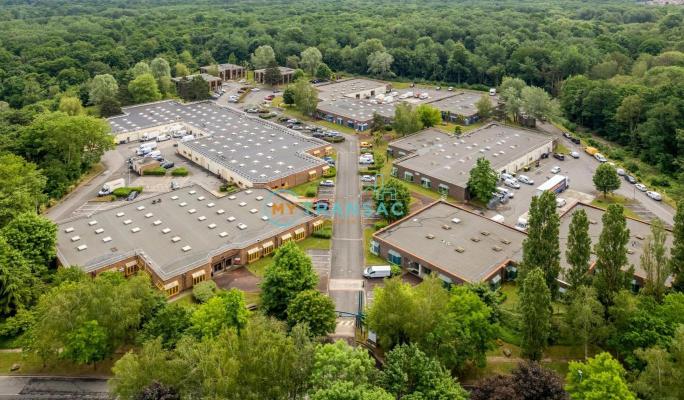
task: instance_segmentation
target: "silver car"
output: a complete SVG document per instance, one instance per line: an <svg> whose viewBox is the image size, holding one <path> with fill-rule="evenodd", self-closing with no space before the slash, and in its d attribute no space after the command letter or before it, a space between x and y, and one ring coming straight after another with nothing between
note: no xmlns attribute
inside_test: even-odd
<svg viewBox="0 0 684 400"><path fill-rule="evenodd" d="M519 175L517 178L518 182L525 183L523 184L533 185L534 183L534 181L530 178L525 175Z"/></svg>

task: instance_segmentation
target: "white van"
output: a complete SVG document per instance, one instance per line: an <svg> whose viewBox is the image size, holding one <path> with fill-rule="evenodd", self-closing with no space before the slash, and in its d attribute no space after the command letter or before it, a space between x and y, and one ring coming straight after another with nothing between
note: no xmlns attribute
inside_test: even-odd
<svg viewBox="0 0 684 400"><path fill-rule="evenodd" d="M167 134L164 134L157 136L156 141L159 142L166 141L171 139L171 136Z"/></svg>
<svg viewBox="0 0 684 400"><path fill-rule="evenodd" d="M137 155L144 155L156 149L157 147L157 143L155 142L145 142L147 143L140 144L137 150L136 151Z"/></svg>
<svg viewBox="0 0 684 400"><path fill-rule="evenodd" d="M147 134L143 134L141 138L141 141L146 141L154 139L158 136L157 135L156 133L145 133Z"/></svg>
<svg viewBox="0 0 684 400"><path fill-rule="evenodd" d="M382 278L391 276L391 266L387 265L383 265L381 266L370 266L364 269L363 274L364 278Z"/></svg>
<svg viewBox="0 0 684 400"><path fill-rule="evenodd" d="M496 88L490 88L489 93L490 96L495 96L497 92Z"/></svg>
<svg viewBox="0 0 684 400"><path fill-rule="evenodd" d="M181 138L180 142L186 142L191 141L195 139L193 135L186 135Z"/></svg>

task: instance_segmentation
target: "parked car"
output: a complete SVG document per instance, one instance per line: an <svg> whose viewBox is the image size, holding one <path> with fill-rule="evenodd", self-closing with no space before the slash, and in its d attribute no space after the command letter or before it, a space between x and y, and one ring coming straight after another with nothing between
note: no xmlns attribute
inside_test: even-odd
<svg viewBox="0 0 684 400"><path fill-rule="evenodd" d="M366 278L383 278L391 276L391 268L388 264L383 266L372 266L365 268L362 275Z"/></svg>
<svg viewBox="0 0 684 400"><path fill-rule="evenodd" d="M180 185L174 180L173 179L170 183L170 186L171 190L176 190L180 188Z"/></svg>
<svg viewBox="0 0 684 400"><path fill-rule="evenodd" d="M364 141L360 142L360 147L363 148L371 148L373 147L372 143Z"/></svg>
<svg viewBox="0 0 684 400"><path fill-rule="evenodd" d="M640 191L645 192L647 191L647 187L644 185L640 183L638 183L634 186Z"/></svg>
<svg viewBox="0 0 684 400"><path fill-rule="evenodd" d="M570 140L575 144L581 144L581 140L579 138L575 137L571 137Z"/></svg>
<svg viewBox="0 0 684 400"><path fill-rule="evenodd" d="M264 100L270 101L274 99L276 97L272 94L265 96Z"/></svg>
<svg viewBox="0 0 684 400"><path fill-rule="evenodd" d="M563 132L563 137L568 138L566 139L570 139L572 137L570 133L566 132Z"/></svg>
<svg viewBox="0 0 684 400"><path fill-rule="evenodd" d="M549 157L549 153L542 153L540 157L541 159L545 159Z"/></svg>
<svg viewBox="0 0 684 400"><path fill-rule="evenodd" d="M166 141L171 139L171 136L167 134L162 134L158 136L157 135L156 141L159 142Z"/></svg>
<svg viewBox="0 0 684 400"><path fill-rule="evenodd" d="M260 91L260 88L256 87L255 87L251 89L251 91L256 92Z"/></svg>
<svg viewBox="0 0 684 400"><path fill-rule="evenodd" d="M173 168L175 164L173 163L175 162L167 161L165 163L164 161L161 165L162 168L167 169Z"/></svg>
<svg viewBox="0 0 684 400"><path fill-rule="evenodd" d="M559 166L555 166L551 169L551 173L556 174L560 173L561 169Z"/></svg>
<svg viewBox="0 0 684 400"><path fill-rule="evenodd" d="M506 179L504 182L505 185L512 188L518 189L520 188L520 184L514 179Z"/></svg>
<svg viewBox="0 0 684 400"><path fill-rule="evenodd" d="M604 163L608 161L601 153L595 153L594 155L595 159L602 163Z"/></svg>
<svg viewBox="0 0 684 400"><path fill-rule="evenodd" d="M637 182L636 178L630 175L625 175L624 178L626 180L630 183L632 184L636 184Z"/></svg>
<svg viewBox="0 0 684 400"><path fill-rule="evenodd" d="M648 197L656 201L660 201L662 200L662 196L657 192L653 191L647 191L646 194Z"/></svg>
<svg viewBox="0 0 684 400"><path fill-rule="evenodd" d="M556 198L556 204L557 208L560 208L566 205L567 203L565 199L563 198Z"/></svg>
<svg viewBox="0 0 684 400"><path fill-rule="evenodd" d="M506 180L516 180L516 178L511 174L503 172L503 173L500 174L500 178L505 181Z"/></svg>
<svg viewBox="0 0 684 400"><path fill-rule="evenodd" d="M259 111L259 109L254 107L250 107L252 108L247 108L245 111L245 112L250 113L258 113Z"/></svg>
<svg viewBox="0 0 684 400"><path fill-rule="evenodd" d="M553 157L559 160L564 161L565 159L565 155L561 153L555 153L554 152Z"/></svg>
<svg viewBox="0 0 684 400"><path fill-rule="evenodd" d="M367 182L371 183L375 182L375 176L369 175L364 175L361 177L361 181L363 182Z"/></svg>
<svg viewBox="0 0 684 400"><path fill-rule="evenodd" d="M139 192L134 190L130 192L126 200L128 201L132 201L138 196Z"/></svg>
<svg viewBox="0 0 684 400"><path fill-rule="evenodd" d="M530 178L525 175L519 175L517 178L518 181L525 184L532 185L534 184L534 181Z"/></svg>
<svg viewBox="0 0 684 400"><path fill-rule="evenodd" d="M620 176L625 176L626 174L625 170L621 168L617 168L616 171L616 173Z"/></svg>
<svg viewBox="0 0 684 400"><path fill-rule="evenodd" d="M570 156L576 159L578 159L580 157L580 153L576 151L572 151L570 154Z"/></svg>
<svg viewBox="0 0 684 400"><path fill-rule="evenodd" d="M455 89L451 86L450 86L446 89L449 91L453 91Z"/></svg>
<svg viewBox="0 0 684 400"><path fill-rule="evenodd" d="M335 185L334 181L330 180L322 180L319 185L325 187L334 187Z"/></svg>

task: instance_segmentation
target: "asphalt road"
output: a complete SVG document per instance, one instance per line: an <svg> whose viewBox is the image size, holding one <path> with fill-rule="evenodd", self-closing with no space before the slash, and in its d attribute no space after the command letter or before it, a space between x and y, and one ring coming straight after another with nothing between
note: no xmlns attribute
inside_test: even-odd
<svg viewBox="0 0 684 400"><path fill-rule="evenodd" d="M55 400L62 399L109 399L107 383L107 379L91 378L74 378L52 377L47 376L41 377L5 376L0 376L0 400L9 399L24 399L28 400L45 399Z"/></svg>
<svg viewBox="0 0 684 400"><path fill-rule="evenodd" d="M333 217L333 236L332 241L330 294L335 302L337 311L356 313L359 307L359 292L363 292L364 280L362 276L362 270L364 263L363 234L361 215L356 212L345 212ZM358 141L356 136L345 135L346 141L337 146L337 178L335 200L336 206L345 210L352 209L360 203L360 186L358 176Z"/></svg>

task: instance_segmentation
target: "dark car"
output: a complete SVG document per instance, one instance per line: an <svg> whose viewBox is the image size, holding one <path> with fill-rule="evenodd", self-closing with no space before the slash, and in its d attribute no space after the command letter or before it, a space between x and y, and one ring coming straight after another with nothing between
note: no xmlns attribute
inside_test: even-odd
<svg viewBox="0 0 684 400"><path fill-rule="evenodd" d="M540 157L542 158L540 159L545 159L549 157L549 153L542 153Z"/></svg>
<svg viewBox="0 0 684 400"><path fill-rule="evenodd" d="M135 199L138 195L139 194L138 191L134 191L136 190L132 191L131 191L127 198L127 201L131 201Z"/></svg>
<svg viewBox="0 0 684 400"><path fill-rule="evenodd" d="M555 158L562 161L565 160L565 155L560 153L554 153L553 156Z"/></svg>
<svg viewBox="0 0 684 400"><path fill-rule="evenodd" d="M162 168L167 169L173 168L175 164L173 163L175 162L168 161L161 164L161 166Z"/></svg>
<svg viewBox="0 0 684 400"><path fill-rule="evenodd" d="M568 139L571 139L571 137L570 133L566 132L563 132L563 136Z"/></svg>
<svg viewBox="0 0 684 400"><path fill-rule="evenodd" d="M634 177L630 175L625 175L624 178L627 181L632 184L636 184L637 183L637 179Z"/></svg>
<svg viewBox="0 0 684 400"><path fill-rule="evenodd" d="M575 137L571 137L570 139L573 143L578 144L582 143L581 142L579 138Z"/></svg>

